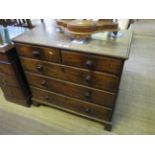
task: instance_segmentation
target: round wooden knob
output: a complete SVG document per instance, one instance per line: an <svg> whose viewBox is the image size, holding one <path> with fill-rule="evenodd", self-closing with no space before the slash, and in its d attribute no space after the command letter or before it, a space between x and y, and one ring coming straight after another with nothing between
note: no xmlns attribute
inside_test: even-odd
<svg viewBox="0 0 155 155"><path fill-rule="evenodd" d="M47 81L45 80L44 79L41 83L42 86L46 86L47 85Z"/></svg>
<svg viewBox="0 0 155 155"><path fill-rule="evenodd" d="M91 92L87 91L85 94L85 97L88 99L92 98L91 97Z"/></svg>
<svg viewBox="0 0 155 155"><path fill-rule="evenodd" d="M87 60L86 63L86 67L90 68L88 69L93 69L94 66L93 61L89 60Z"/></svg>
<svg viewBox="0 0 155 155"><path fill-rule="evenodd" d="M34 57L39 57L40 56L40 52L38 51L33 51L32 54Z"/></svg>
<svg viewBox="0 0 155 155"><path fill-rule="evenodd" d="M86 113L91 113L91 109L87 108L83 111Z"/></svg>
<svg viewBox="0 0 155 155"><path fill-rule="evenodd" d="M88 74L85 78L86 83L87 82L90 82L91 80L91 76L89 75Z"/></svg>
<svg viewBox="0 0 155 155"><path fill-rule="evenodd" d="M43 71L43 66L40 64L36 66L36 69L39 71Z"/></svg>
<svg viewBox="0 0 155 155"><path fill-rule="evenodd" d="M49 96L45 96L44 98L45 100L49 100Z"/></svg>

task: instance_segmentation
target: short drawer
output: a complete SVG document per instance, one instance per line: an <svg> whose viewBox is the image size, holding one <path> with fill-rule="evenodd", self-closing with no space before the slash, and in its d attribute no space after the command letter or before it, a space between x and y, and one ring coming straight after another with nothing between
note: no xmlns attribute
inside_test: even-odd
<svg viewBox="0 0 155 155"><path fill-rule="evenodd" d="M43 90L32 87L31 88L33 96L33 98L35 98L39 100L44 102L48 102L50 106L54 105L58 108L59 107L65 108L65 109L80 113L78 114L81 114L92 117L104 120L109 121L111 120L112 112L113 111L109 108L105 108L101 106L96 105L86 102L84 102L80 100L78 100L61 95L57 94L52 92L44 91Z"/></svg>
<svg viewBox="0 0 155 155"><path fill-rule="evenodd" d="M46 60L52 62L60 62L61 58L60 60L60 53L59 49L51 48L40 47L27 45L20 44L16 44L16 47L19 55L25 57L33 58L35 59Z"/></svg>
<svg viewBox="0 0 155 155"><path fill-rule="evenodd" d="M63 64L67 65L74 66L82 68L87 68L87 69L100 71L114 74L118 75L122 73L121 72L123 67L123 60L108 57L100 56L96 56L89 54L85 54L72 51L68 51L62 50L62 60Z"/></svg>
<svg viewBox="0 0 155 155"><path fill-rule="evenodd" d="M116 94L105 91L97 90L99 89L94 89L89 87L85 87L81 85L77 85L72 83L61 80L59 80L52 78L48 78L44 76L40 76L35 74L27 73L27 79L30 85L50 91L52 91L61 94L71 97L77 98L83 100L97 104L112 108L115 100Z"/></svg>
<svg viewBox="0 0 155 155"><path fill-rule="evenodd" d="M118 89L119 81L119 77L116 76L111 74L104 73L91 71L86 69L80 69L76 67L71 67L53 63L50 63L42 61L26 58L21 58L21 62L24 69L25 70L30 72L37 73L48 76L61 79L64 80L74 82L78 84L86 85L87 86L96 88L106 90L113 92L114 92Z"/></svg>

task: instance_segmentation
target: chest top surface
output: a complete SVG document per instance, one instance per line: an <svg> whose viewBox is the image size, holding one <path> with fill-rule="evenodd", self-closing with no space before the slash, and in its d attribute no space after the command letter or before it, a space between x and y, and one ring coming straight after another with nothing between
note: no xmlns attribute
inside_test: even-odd
<svg viewBox="0 0 155 155"><path fill-rule="evenodd" d="M102 55L119 58L124 59L128 59L130 50L130 46L132 38L132 30L120 30L121 36L115 39L104 37L103 36L99 39L89 39L91 40L83 44L72 43L74 42L68 37L68 36L63 33L57 32L55 27L54 22L47 22L49 23L44 23L37 27L29 31L28 31L21 35L13 39L14 42L19 43L24 43L29 44L42 46L59 48L61 49L79 51L84 53L88 53ZM103 35L103 33L101 34L99 35Z"/></svg>

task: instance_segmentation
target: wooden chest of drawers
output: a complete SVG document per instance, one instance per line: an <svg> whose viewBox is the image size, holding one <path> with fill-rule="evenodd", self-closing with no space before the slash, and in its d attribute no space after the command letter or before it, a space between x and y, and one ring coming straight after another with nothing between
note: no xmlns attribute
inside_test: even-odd
<svg viewBox="0 0 155 155"><path fill-rule="evenodd" d="M31 104L31 94L25 77L16 51L15 47L14 47L11 45L5 45L11 47L4 47L0 49L0 86L3 92L6 99L10 101L21 105L28 106Z"/></svg>
<svg viewBox="0 0 155 155"><path fill-rule="evenodd" d="M20 60L26 75L32 94L32 100L34 104L44 104L87 118L103 123L106 130L111 130L111 124L113 112L117 95L124 62L128 58L130 43L132 36L131 32L124 33L124 39L105 41L100 42L101 46L97 41L93 40L92 43L84 45L75 45L66 37L64 35L57 32L51 26L51 30L47 33L50 28L49 26L47 30L45 24L44 27L40 27L29 32L25 35L23 35L14 39L15 45L20 56ZM32 38L29 42L28 36Z"/></svg>

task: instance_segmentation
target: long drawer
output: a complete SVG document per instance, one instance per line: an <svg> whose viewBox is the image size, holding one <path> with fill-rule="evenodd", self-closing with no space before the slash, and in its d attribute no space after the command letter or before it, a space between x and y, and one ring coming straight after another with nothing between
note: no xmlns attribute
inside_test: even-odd
<svg viewBox="0 0 155 155"><path fill-rule="evenodd" d="M20 44L16 44L16 47L19 55L22 56L32 58L43 60L46 60L52 62L60 62L61 60L60 55L60 51L59 49L51 48L40 47L36 46L26 45Z"/></svg>
<svg viewBox="0 0 155 155"><path fill-rule="evenodd" d="M96 105L86 102L84 102L80 100L78 100L61 95L51 92L46 91L33 87L31 87L32 95L33 93L33 98L35 98L41 102L48 102L48 104L52 106L53 105L57 105L55 106L60 107L71 110L72 111L78 112L79 114L83 114L87 116L93 117L104 120L109 121L111 120L112 110L108 108L105 108L101 106Z"/></svg>
<svg viewBox="0 0 155 155"><path fill-rule="evenodd" d="M91 70L95 70L99 71L106 72L118 75L120 75L122 70L123 64L123 60L119 59L116 59L108 57L100 56L96 56L88 54L79 53L79 52L68 51L62 50L62 60L63 64L67 65L74 66L82 68L86 68Z"/></svg>
<svg viewBox="0 0 155 155"><path fill-rule="evenodd" d="M119 79L117 76L109 74L91 71L86 69L78 69L80 68L66 66L54 63L50 63L43 61L36 60L27 58L21 58L21 62L24 69L25 70L30 72L37 73L48 76L61 79L64 80L74 82L78 84L82 84L87 86L96 88L101 89L107 90L113 92L115 92L118 88L119 83Z"/></svg>
<svg viewBox="0 0 155 155"><path fill-rule="evenodd" d="M41 76L37 74L27 73L27 79L30 85L33 86L47 90L55 92L61 94L71 97L72 97L87 101L101 105L108 107L113 107L116 95L115 93L111 93L106 91L102 91L97 89L93 89L89 87L85 87L81 85L77 85L72 83L61 80L53 79L55 78L50 78L43 76Z"/></svg>

